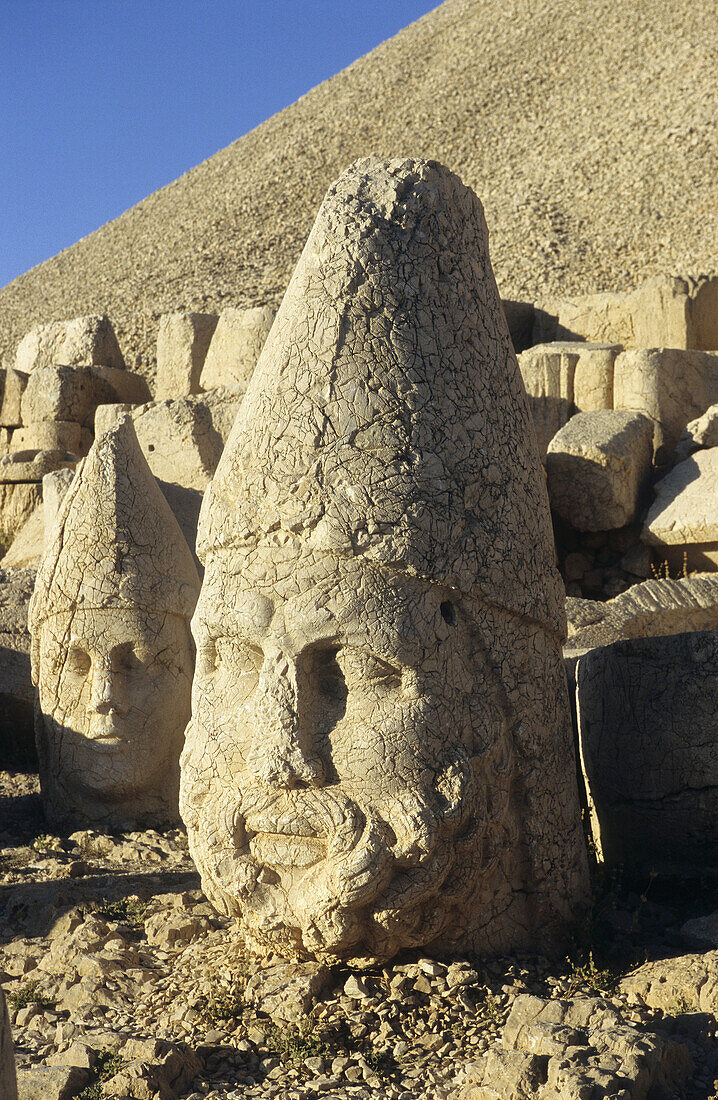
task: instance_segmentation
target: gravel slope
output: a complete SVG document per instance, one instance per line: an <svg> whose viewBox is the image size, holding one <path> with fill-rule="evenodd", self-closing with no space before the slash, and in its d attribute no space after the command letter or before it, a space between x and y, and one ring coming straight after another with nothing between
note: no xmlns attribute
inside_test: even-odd
<svg viewBox="0 0 718 1100"><path fill-rule="evenodd" d="M483 198L492 235L492 257L503 296L539 301L542 295L624 288L655 272L711 273L716 269L718 149L716 144L718 45L714 0L463 0L450 0L240 139L80 242L0 289L0 354L7 355L32 323L99 310L110 312L129 363L151 373L157 314L176 308L206 309L279 300L328 183L354 158L370 154L436 157L457 171Z"/></svg>

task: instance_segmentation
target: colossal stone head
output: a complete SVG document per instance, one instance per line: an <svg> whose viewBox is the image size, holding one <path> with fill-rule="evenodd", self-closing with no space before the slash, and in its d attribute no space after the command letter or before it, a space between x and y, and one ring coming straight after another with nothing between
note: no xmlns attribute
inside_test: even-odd
<svg viewBox="0 0 718 1100"><path fill-rule="evenodd" d="M554 939L585 893L586 878L560 642L565 631L562 585L555 567L548 505L524 393L492 273L481 203L456 176L432 161L358 161L330 188L283 301L202 508L198 549L206 572L193 623L197 652L192 717L182 758L181 809L205 890L218 907L239 917L250 939L291 955L378 958L417 944L442 949L503 950Z"/></svg>
<svg viewBox="0 0 718 1100"><path fill-rule="evenodd" d="M128 416L99 438L79 469L64 500L52 538L43 556L30 609L33 679L37 689L36 732L45 812L51 822L100 822L105 825L147 824L178 820L179 756L189 715L193 657L189 623L199 591L199 579L191 552L146 462Z"/></svg>

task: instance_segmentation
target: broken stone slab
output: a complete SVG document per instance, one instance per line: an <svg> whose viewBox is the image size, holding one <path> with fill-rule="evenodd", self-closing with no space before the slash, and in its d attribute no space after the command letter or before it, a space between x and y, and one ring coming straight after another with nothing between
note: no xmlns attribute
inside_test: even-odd
<svg viewBox="0 0 718 1100"><path fill-rule="evenodd" d="M17 428L13 433L12 445L13 451L32 450L61 450L69 452L78 458L84 457L88 452L93 440L93 436L90 430L74 422L62 421L40 421Z"/></svg>
<svg viewBox="0 0 718 1100"><path fill-rule="evenodd" d="M619 984L619 991L627 996L629 1002L640 1003L669 1014L696 1012L709 1013L714 1016L718 1002L718 951L703 951L697 954L687 954L645 963L622 978Z"/></svg>
<svg viewBox="0 0 718 1100"><path fill-rule="evenodd" d="M711 338L704 318L710 311L711 287L701 291L681 278L659 275L649 279L634 289L626 292L599 293L570 298L545 299L535 310L533 342L584 339L588 341L618 343L627 348L649 348L664 347L680 349L699 348L709 349L715 345L701 341Z"/></svg>
<svg viewBox="0 0 718 1100"><path fill-rule="evenodd" d="M125 365L112 324L106 315L87 315L64 321L57 321L35 327L28 332L17 347L15 363L16 369L29 374L37 368L59 363L75 366L88 366L97 365L124 369Z"/></svg>
<svg viewBox="0 0 718 1100"><path fill-rule="evenodd" d="M4 552L12 543L17 533L26 522L41 501L41 482L0 482L0 551Z"/></svg>
<svg viewBox="0 0 718 1100"><path fill-rule="evenodd" d="M612 410L598 410L575 415L554 437L549 444L546 459L549 498L552 510L577 530L598 531L618 529L632 522L651 472L653 423L643 414Z"/></svg>
<svg viewBox="0 0 718 1100"><path fill-rule="evenodd" d="M544 460L550 440L570 419L576 412L613 408L613 364L621 345L571 342L552 342L531 347L517 357L527 394L537 437L540 457Z"/></svg>
<svg viewBox="0 0 718 1100"><path fill-rule="evenodd" d="M13 428L21 425L21 399L29 378L28 373L9 368L5 373L5 383L2 404L0 411L0 425L6 428Z"/></svg>
<svg viewBox="0 0 718 1100"><path fill-rule="evenodd" d="M137 437L148 464L156 478L188 488L205 490L216 469L242 398L225 388L208 393L154 402L132 408L121 405L100 406L95 417L95 431L100 434L119 418L130 413Z"/></svg>
<svg viewBox="0 0 718 1100"><path fill-rule="evenodd" d="M18 1100L71 1100L89 1081L89 1072L78 1067L68 1066L59 1067L47 1066L36 1066L29 1068L19 1069L17 1073L17 1090Z"/></svg>
<svg viewBox="0 0 718 1100"><path fill-rule="evenodd" d="M686 873L718 868L718 758L714 750L718 728L718 632L708 631L663 637L630 639L590 651L579 658L576 670L576 701L580 747L596 845L608 866L623 864L642 874L657 869Z"/></svg>
<svg viewBox="0 0 718 1100"><path fill-rule="evenodd" d="M295 1024L307 1015L329 979L330 971L320 963L307 962L299 964L279 964L257 970L250 978L245 989L245 1000L280 1025Z"/></svg>
<svg viewBox="0 0 718 1100"><path fill-rule="evenodd" d="M13 1042L8 1010L4 994L0 987L0 1096L5 1100L17 1100L17 1086Z"/></svg>
<svg viewBox="0 0 718 1100"><path fill-rule="evenodd" d="M0 483L40 482L47 473L65 468L74 469L77 463L77 456L65 450L27 449L23 451L15 451L11 454L0 456Z"/></svg>
<svg viewBox="0 0 718 1100"><path fill-rule="evenodd" d="M614 408L619 409L632 409L645 413L654 421L654 452L656 465L662 465L670 461L685 426L718 400L718 353L655 346L625 351L617 356L614 366Z"/></svg>
<svg viewBox="0 0 718 1100"><path fill-rule="evenodd" d="M31 374L21 400L21 424L26 425L48 421L74 422L92 431L95 411L98 405L113 403L142 404L152 399L145 378L126 370L102 366L78 367L53 364L36 368Z"/></svg>
<svg viewBox="0 0 718 1100"><path fill-rule="evenodd" d="M155 400L193 395L200 392L200 378L209 347L218 322L218 315L187 312L174 312L160 317L157 341L157 363Z"/></svg>
<svg viewBox="0 0 718 1100"><path fill-rule="evenodd" d="M699 451L673 468L654 488L655 498L646 516L642 532L642 539L645 544L659 551L671 568L691 570L715 569L718 564L718 447Z"/></svg>
<svg viewBox="0 0 718 1100"><path fill-rule="evenodd" d="M226 387L237 393L244 393L251 377L274 320L274 308L267 306L248 309L227 309L221 313L207 353L201 375L201 388L206 391L219 387Z"/></svg>
<svg viewBox="0 0 718 1100"><path fill-rule="evenodd" d="M662 636L675 634L718 629L718 575L708 573L677 579L653 579L637 584L610 600L603 602L572 598L567 599L568 638L564 647L564 657L577 656L586 651L624 639Z"/></svg>

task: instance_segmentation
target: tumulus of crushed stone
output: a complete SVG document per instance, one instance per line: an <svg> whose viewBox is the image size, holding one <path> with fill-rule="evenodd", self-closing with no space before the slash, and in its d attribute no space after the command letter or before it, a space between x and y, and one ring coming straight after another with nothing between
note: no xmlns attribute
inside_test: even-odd
<svg viewBox="0 0 718 1100"><path fill-rule="evenodd" d="M486 208L494 267L502 296L540 302L542 296L627 288L655 273L709 274L716 270L718 150L716 141L718 48L713 0L481 0L449 0L240 139L100 229L0 290L0 353L6 360L23 334L36 323L97 311L110 313L128 364L152 375L158 314L178 308L214 312L224 307L276 303L280 299L327 186L353 160L364 155L434 157L449 166L477 191Z"/></svg>

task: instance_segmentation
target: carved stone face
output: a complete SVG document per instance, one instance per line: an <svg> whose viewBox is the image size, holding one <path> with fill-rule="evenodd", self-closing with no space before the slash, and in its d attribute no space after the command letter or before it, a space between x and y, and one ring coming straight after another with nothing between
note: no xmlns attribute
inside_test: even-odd
<svg viewBox="0 0 718 1100"><path fill-rule="evenodd" d="M49 771L67 800L80 808L94 801L130 805L131 800L162 793L176 770L188 708L193 664L191 641L185 620L175 614L162 615L137 608L82 609L52 615L42 624L40 642L39 704L44 717Z"/></svg>
<svg viewBox="0 0 718 1100"><path fill-rule="evenodd" d="M209 559L193 625L197 649L192 719L183 756L181 805L194 853L217 903L240 917L252 937L295 952L391 954L398 942L424 942L453 916L452 900L472 889L491 861L483 846L487 829L494 834L505 809L510 755L505 706L498 678L462 609L447 592L425 582L330 558L305 558L284 570L248 564L239 576L225 557ZM486 770L494 772L490 806Z"/></svg>

